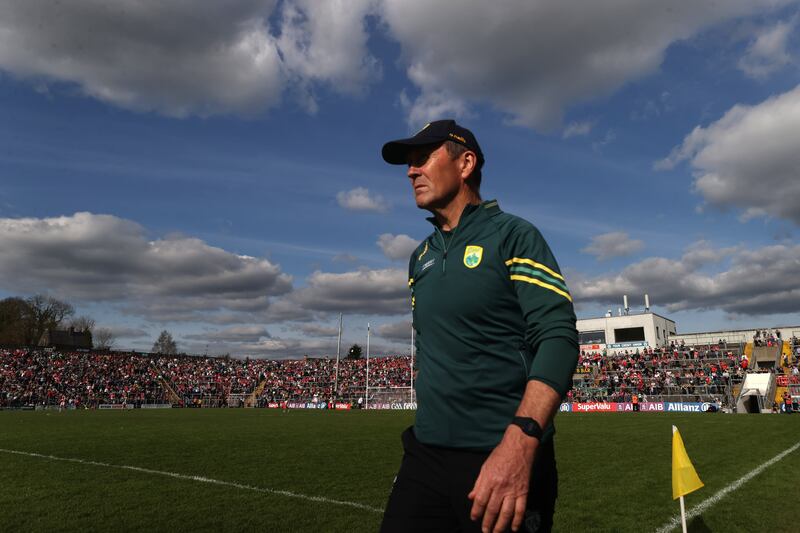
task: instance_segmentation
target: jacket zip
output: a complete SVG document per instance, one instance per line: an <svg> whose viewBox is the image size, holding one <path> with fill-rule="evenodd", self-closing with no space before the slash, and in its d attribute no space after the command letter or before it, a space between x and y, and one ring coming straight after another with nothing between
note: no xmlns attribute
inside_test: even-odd
<svg viewBox="0 0 800 533"><path fill-rule="evenodd" d="M435 228L438 235L442 243L443 252L442 265L442 273L445 274L446 272L446 262L448 249L455 239L455 235L458 230L459 225L453 231L451 235L450 242L446 244L443 235L438 227Z"/></svg>
<svg viewBox="0 0 800 533"><path fill-rule="evenodd" d="M439 237L442 244L443 253L442 262L442 273L446 274L446 259L449 246L452 245L459 227L466 221L459 219L459 224L452 232L449 245L446 245L443 235L434 217L429 217L428 220L434 225L436 233ZM496 201L493 201L483 207L491 207L496 205ZM462 219L463 219L463 211L462 213ZM477 206L480 207L482 204Z"/></svg>

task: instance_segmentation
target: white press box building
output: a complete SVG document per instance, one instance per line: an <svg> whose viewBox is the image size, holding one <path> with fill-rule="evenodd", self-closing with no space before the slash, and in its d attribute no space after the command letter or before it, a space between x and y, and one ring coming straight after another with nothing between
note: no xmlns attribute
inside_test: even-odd
<svg viewBox="0 0 800 533"><path fill-rule="evenodd" d="M731 343L742 343L751 342L757 331L780 332L783 339L800 338L800 325L790 326L774 326L735 330L724 330L677 334L675 321L651 312L649 308L649 298L646 294L644 311L633 312L629 310L627 296L622 297L624 307L619 308L615 316L610 309L604 317L581 319L577 320L580 350L586 352L595 352L605 350L609 353L616 353L621 351L668 346L673 340L676 344L683 342L688 346L708 344L712 345L721 340Z"/></svg>
<svg viewBox="0 0 800 533"><path fill-rule="evenodd" d="M674 338L677 334L675 321L649 311L649 297L645 294L645 308L644 312L631 313L628 307L627 295L624 299L624 308L620 308L615 317L610 310L604 317L581 319L577 320L577 327L579 334L580 351L591 352L606 350L611 353L627 350L632 351L650 347L654 348L669 345L670 338Z"/></svg>

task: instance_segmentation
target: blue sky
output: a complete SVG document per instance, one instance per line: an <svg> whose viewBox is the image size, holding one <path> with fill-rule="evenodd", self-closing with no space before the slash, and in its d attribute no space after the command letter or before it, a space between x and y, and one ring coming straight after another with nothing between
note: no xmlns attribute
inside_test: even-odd
<svg viewBox="0 0 800 533"><path fill-rule="evenodd" d="M382 143L414 131L433 118L455 118L474 131L487 157L482 194L537 225L549 241L575 297L579 317L597 316L620 306L625 293L635 309L649 292L654 311L676 320L679 332L800 324L800 250L796 238L800 215L800 92L798 4L790 1L672 2L615 1L572 10L565 2L448 3L384 0L337 2L239 0L198 12L191 2L155 3L124 1L115 10L91 1L56 7L38 1L0 7L0 296L47 293L67 300L117 336L116 346L147 349L162 329L170 330L185 351L277 357L332 354L338 311L345 313L345 345L364 341L366 322L373 324L375 351L407 352L409 330L404 277L410 248L430 232L425 213L415 208L403 167L388 166L379 158Z"/></svg>

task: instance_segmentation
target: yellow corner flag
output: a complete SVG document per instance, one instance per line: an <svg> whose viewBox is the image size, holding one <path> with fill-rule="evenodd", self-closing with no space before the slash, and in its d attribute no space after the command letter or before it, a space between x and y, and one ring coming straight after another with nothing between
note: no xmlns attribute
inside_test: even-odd
<svg viewBox="0 0 800 533"><path fill-rule="evenodd" d="M697 474L687 454L683 441L677 428L673 424L672 459L672 485L673 499L677 499L704 486Z"/></svg>

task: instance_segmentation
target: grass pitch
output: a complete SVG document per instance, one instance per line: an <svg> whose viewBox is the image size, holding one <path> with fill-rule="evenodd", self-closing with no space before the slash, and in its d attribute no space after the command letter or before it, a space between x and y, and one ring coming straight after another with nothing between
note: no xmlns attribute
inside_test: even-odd
<svg viewBox="0 0 800 533"><path fill-rule="evenodd" d="M382 510L401 458L400 432L414 421L412 412L347 412L208 409L151 411L0 412L0 449L84 460L71 462L0 452L0 531L296 531L345 532L378 531L381 512L333 503L100 465L124 465L210 479L300 495L352 502ZM677 425L705 487L686 497L687 511L800 440L800 416L647 413L565 414L558 415L556 445L560 479L556 531L656 531L680 510L670 496L671 424ZM689 531L800 531L800 508L793 504L800 472L800 449L759 474L690 522Z"/></svg>

